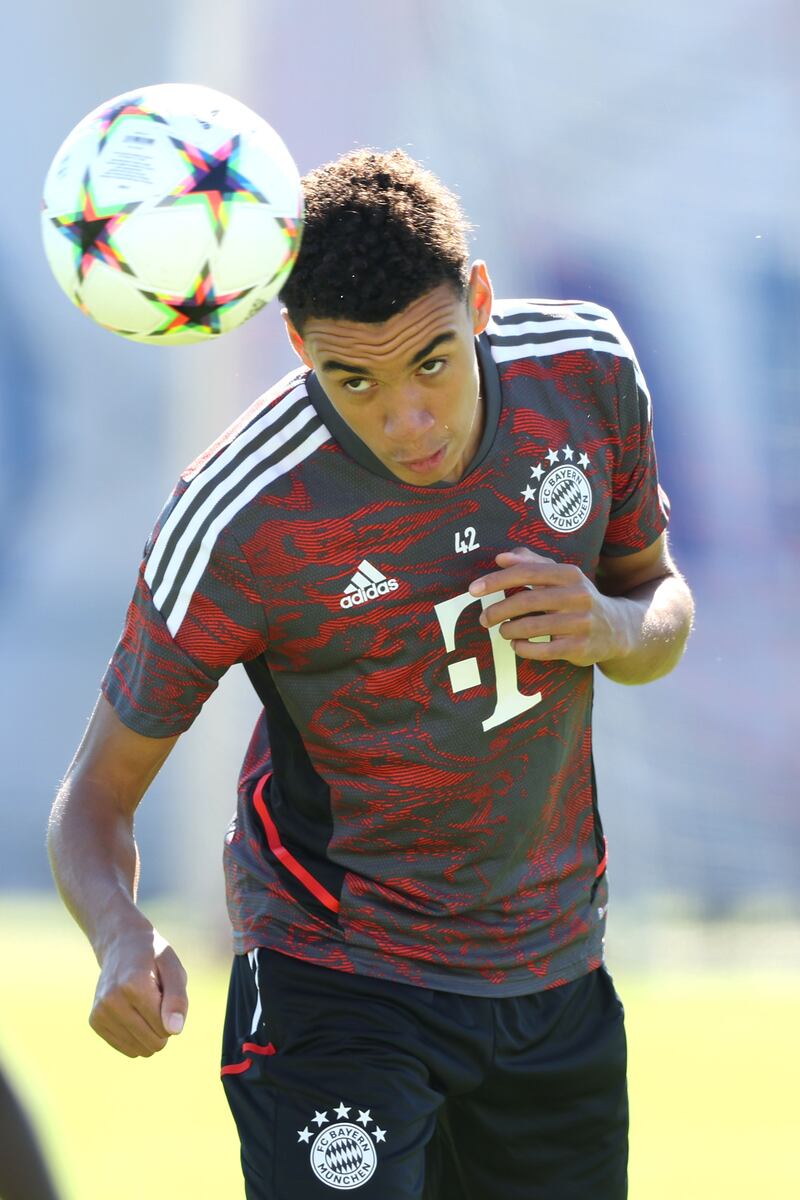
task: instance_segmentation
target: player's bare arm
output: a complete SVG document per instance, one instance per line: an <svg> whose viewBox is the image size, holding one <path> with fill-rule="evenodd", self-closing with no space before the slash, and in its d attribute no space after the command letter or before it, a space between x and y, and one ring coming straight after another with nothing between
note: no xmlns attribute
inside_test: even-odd
<svg viewBox="0 0 800 1200"><path fill-rule="evenodd" d="M176 955L136 905L138 855L133 833L133 817L139 801L178 739L144 737L125 726L105 699L101 696L54 803L49 826L48 845L55 881L68 908L89 939L101 969L90 1020L91 1027L113 1047L130 1057L149 1056L166 1046L169 1035L180 1032L187 1010L186 975Z"/></svg>
<svg viewBox="0 0 800 1200"><path fill-rule="evenodd" d="M565 660L579 666L597 665L602 672L617 682L631 684L646 683L670 672L680 659L690 632L694 608L690 591L673 564L664 534L649 547L630 555L600 558L595 584L576 566L554 561L523 547L499 554L495 559L499 569L474 581L469 590L474 594L511 593L485 610L480 619L486 627L501 625L501 635L511 641L518 656L538 661Z"/></svg>

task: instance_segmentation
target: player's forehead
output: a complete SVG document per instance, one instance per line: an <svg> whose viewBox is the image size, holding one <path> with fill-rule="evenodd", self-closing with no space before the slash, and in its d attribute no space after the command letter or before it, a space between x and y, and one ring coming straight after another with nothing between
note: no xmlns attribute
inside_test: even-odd
<svg viewBox="0 0 800 1200"><path fill-rule="evenodd" d="M469 330L465 299L451 284L443 283L410 303L403 311L380 323L365 323L329 318L308 317L303 329L303 339L311 355L319 362L335 360L368 368L409 361L435 339L446 333L453 333L456 337Z"/></svg>

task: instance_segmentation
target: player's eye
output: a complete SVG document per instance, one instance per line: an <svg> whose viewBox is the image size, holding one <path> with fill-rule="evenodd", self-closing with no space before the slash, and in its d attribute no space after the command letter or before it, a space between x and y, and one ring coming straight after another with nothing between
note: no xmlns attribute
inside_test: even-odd
<svg viewBox="0 0 800 1200"><path fill-rule="evenodd" d="M446 362L444 358L430 359L419 366L419 372L426 376L432 376L438 374L443 368Z"/></svg>
<svg viewBox="0 0 800 1200"><path fill-rule="evenodd" d="M356 394L364 394L370 387L370 381L364 378L356 378L343 381L343 387L350 392Z"/></svg>

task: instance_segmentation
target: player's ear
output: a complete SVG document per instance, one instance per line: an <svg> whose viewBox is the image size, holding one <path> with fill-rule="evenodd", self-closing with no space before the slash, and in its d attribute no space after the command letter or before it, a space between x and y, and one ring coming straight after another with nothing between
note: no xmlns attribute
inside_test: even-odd
<svg viewBox="0 0 800 1200"><path fill-rule="evenodd" d="M473 331L476 335L482 333L486 327L490 319L493 300L493 291L491 282L485 262L478 259L471 267L468 293L470 313L472 319Z"/></svg>
<svg viewBox="0 0 800 1200"><path fill-rule="evenodd" d="M293 348L305 365L311 368L313 364L305 347L305 344L301 335L296 328L289 317L288 310L284 308L281 311L281 315L286 327L288 336L291 344Z"/></svg>

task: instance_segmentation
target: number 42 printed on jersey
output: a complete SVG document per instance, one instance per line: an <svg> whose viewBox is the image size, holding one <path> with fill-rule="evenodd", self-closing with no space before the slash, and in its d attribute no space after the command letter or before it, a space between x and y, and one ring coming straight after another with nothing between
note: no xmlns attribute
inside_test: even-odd
<svg viewBox="0 0 800 1200"><path fill-rule="evenodd" d="M458 553L468 553L481 547L477 540L475 527L467 527L462 531L455 532L455 551Z"/></svg>

